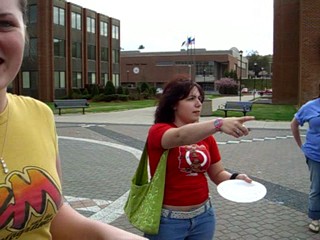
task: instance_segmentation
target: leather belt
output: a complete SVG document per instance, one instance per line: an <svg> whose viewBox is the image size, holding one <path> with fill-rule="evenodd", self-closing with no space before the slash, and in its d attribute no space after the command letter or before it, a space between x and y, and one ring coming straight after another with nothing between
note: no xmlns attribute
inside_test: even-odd
<svg viewBox="0 0 320 240"><path fill-rule="evenodd" d="M207 202L198 208L195 209L190 211L176 211L168 209L162 209L161 214L162 217L165 217L177 219L190 219L195 217L205 212L206 212L207 209L211 207L211 202L209 199Z"/></svg>

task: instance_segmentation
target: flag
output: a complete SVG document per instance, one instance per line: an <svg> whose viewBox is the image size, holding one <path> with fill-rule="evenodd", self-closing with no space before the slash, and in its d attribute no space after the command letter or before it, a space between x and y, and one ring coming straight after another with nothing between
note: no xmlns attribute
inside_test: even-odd
<svg viewBox="0 0 320 240"><path fill-rule="evenodd" d="M191 37L188 37L187 40L187 44L186 44L188 48L190 44L191 46L191 39L192 41Z"/></svg>
<svg viewBox="0 0 320 240"><path fill-rule="evenodd" d="M182 43L181 47L186 46L188 49L189 45L195 44L195 38L193 37L194 38L190 37L187 37L187 40L182 42Z"/></svg>

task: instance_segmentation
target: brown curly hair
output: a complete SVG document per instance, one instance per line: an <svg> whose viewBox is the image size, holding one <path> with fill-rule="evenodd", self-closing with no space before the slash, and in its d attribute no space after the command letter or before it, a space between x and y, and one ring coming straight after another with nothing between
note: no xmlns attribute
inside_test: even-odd
<svg viewBox="0 0 320 240"><path fill-rule="evenodd" d="M175 118L175 113L174 108L178 102L183 99L187 98L191 90L195 87L199 90L201 97L201 102L205 101L204 100L204 92L200 85L194 81L189 79L187 75L176 75L172 80L167 83L160 98L155 114L155 118L154 123L170 123L174 122Z"/></svg>

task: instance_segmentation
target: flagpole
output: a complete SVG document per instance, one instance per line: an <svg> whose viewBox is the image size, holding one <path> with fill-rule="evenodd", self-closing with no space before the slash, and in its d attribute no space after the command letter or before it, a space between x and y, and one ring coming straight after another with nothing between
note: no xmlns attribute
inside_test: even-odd
<svg viewBox="0 0 320 240"><path fill-rule="evenodd" d="M196 69L195 62L195 38L194 36L192 43L193 43L193 47L194 51L193 50L192 64L194 67L194 69Z"/></svg>
<svg viewBox="0 0 320 240"><path fill-rule="evenodd" d="M196 69L195 64L194 56L195 54L195 37L187 37L187 40L182 42L182 43L181 47L185 45L186 45L187 49L187 55L190 55L190 60L188 64L189 70L189 77L191 81L192 79L192 68ZM195 71L196 73L196 70Z"/></svg>
<svg viewBox="0 0 320 240"><path fill-rule="evenodd" d="M192 72L191 71L193 70L191 70L193 66L193 60L192 47L192 41L190 42L191 46L191 62L190 75L190 80L192 80ZM191 37L190 38L191 40Z"/></svg>

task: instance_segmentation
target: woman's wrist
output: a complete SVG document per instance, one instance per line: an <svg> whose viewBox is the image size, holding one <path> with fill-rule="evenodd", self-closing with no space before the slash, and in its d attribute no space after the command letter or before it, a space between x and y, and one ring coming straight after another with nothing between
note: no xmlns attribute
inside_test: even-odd
<svg viewBox="0 0 320 240"><path fill-rule="evenodd" d="M236 179L239 174L240 173L234 173L230 176L230 180L232 180Z"/></svg>
<svg viewBox="0 0 320 240"><path fill-rule="evenodd" d="M217 132L222 130L221 129L221 128L223 124L223 122L222 118L218 118L214 120L213 123L214 127Z"/></svg>

